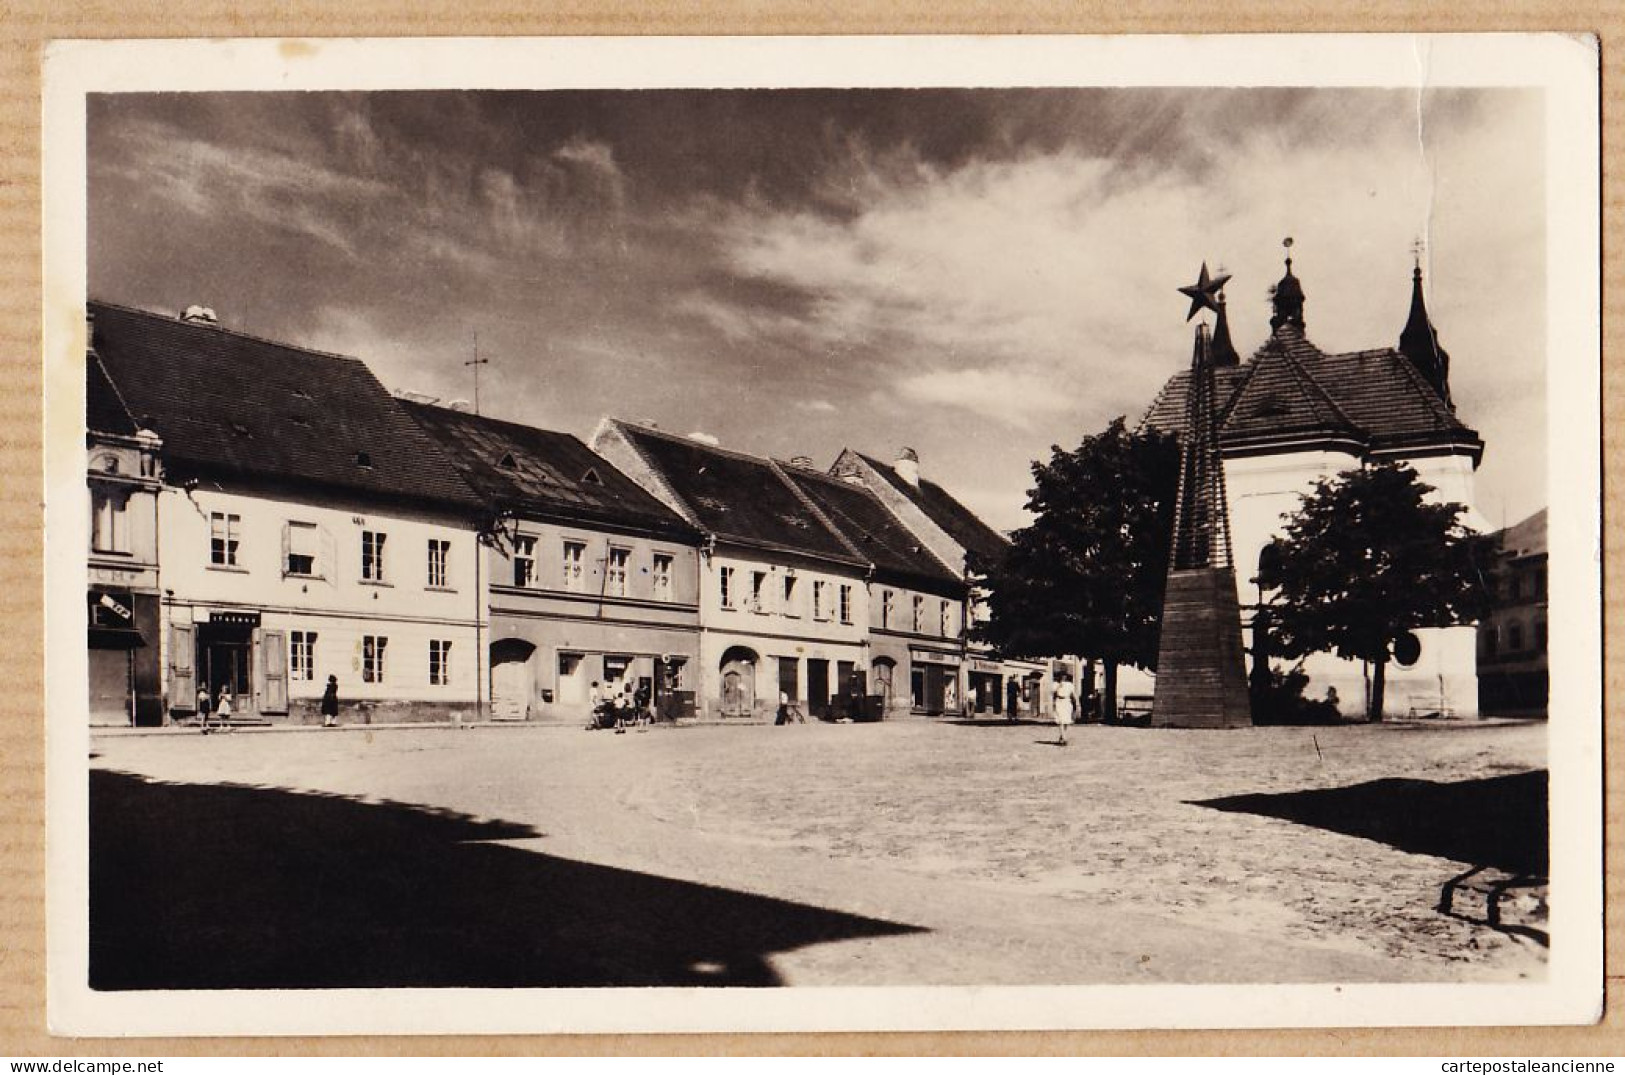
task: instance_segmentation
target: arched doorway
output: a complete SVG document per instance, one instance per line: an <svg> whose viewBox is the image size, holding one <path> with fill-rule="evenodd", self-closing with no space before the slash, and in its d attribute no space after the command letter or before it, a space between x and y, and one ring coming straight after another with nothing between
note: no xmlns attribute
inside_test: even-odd
<svg viewBox="0 0 1625 1075"><path fill-rule="evenodd" d="M723 655L720 663L721 685L721 714L725 717L746 717L752 715L754 707L756 667L759 657L754 651L746 647L736 646L728 649Z"/></svg>
<svg viewBox="0 0 1625 1075"><path fill-rule="evenodd" d="M534 671L532 660L537 647L523 639L505 638L492 643L490 647L490 695L492 720L526 721L530 715L531 700L534 695Z"/></svg>
<svg viewBox="0 0 1625 1075"><path fill-rule="evenodd" d="M871 691L881 698L880 708L883 719L890 711L893 697L896 663L894 659L882 656L874 659L872 663L872 676Z"/></svg>

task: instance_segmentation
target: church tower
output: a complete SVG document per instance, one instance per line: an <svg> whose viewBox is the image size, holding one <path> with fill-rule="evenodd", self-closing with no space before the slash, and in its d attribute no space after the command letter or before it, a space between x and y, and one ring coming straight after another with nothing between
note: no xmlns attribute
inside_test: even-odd
<svg viewBox="0 0 1625 1075"><path fill-rule="evenodd" d="M1409 316L1401 334L1398 348L1427 383L1431 385L1443 403L1454 410L1449 391L1449 356L1439 343L1437 329L1432 325L1425 302L1419 257L1413 270L1413 287Z"/></svg>

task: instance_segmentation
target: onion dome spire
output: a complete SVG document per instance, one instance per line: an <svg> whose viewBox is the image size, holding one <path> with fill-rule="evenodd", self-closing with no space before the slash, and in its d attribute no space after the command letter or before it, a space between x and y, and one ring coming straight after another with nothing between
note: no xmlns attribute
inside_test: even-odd
<svg viewBox="0 0 1625 1075"><path fill-rule="evenodd" d="M1282 279L1271 289L1272 303L1274 311L1271 321L1272 330L1278 331L1285 326L1295 327L1300 333L1304 330L1303 308L1305 299L1301 283L1293 273L1290 251L1294 241L1290 236L1282 241L1288 252L1285 261L1286 271Z"/></svg>
<svg viewBox="0 0 1625 1075"><path fill-rule="evenodd" d="M1425 303L1421 270L1418 250L1413 275L1413 288L1409 316L1399 339L1399 350L1438 394L1441 400L1452 407L1449 390L1449 356L1439 343L1437 329L1432 325Z"/></svg>

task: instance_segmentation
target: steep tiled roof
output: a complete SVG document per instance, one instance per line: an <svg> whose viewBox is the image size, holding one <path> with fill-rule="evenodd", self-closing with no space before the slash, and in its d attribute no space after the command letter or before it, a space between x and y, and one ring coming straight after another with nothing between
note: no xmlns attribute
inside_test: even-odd
<svg viewBox="0 0 1625 1075"><path fill-rule="evenodd" d="M117 391L108 379L105 370L94 354L87 357L86 371L87 431L127 436L137 433L137 425L129 414Z"/></svg>
<svg viewBox="0 0 1625 1075"><path fill-rule="evenodd" d="M540 515L645 530L692 542L700 538L680 517L573 436L424 403L401 401L401 406L437 441L469 486L499 510L530 516Z"/></svg>
<svg viewBox="0 0 1625 1075"><path fill-rule="evenodd" d="M863 459L963 548L986 558L995 559L1004 555L1009 546L1008 539L990 527L936 483L922 478L917 487L906 481L890 466L864 454Z"/></svg>
<svg viewBox="0 0 1625 1075"><path fill-rule="evenodd" d="M637 452L679 498L697 524L720 539L790 551L851 564L867 566L825 522L772 462L634 424L619 421L616 425Z"/></svg>
<svg viewBox="0 0 1625 1075"><path fill-rule="evenodd" d="M1391 348L1336 354L1323 353L1293 325L1283 325L1242 366L1215 369L1216 391L1221 418L1220 443L1229 446L1306 433L1340 433L1359 437L1374 449L1478 442L1476 433L1460 421L1402 354ZM1176 433L1184 427L1188 369L1171 377L1142 420L1141 427Z"/></svg>
<svg viewBox="0 0 1625 1075"><path fill-rule="evenodd" d="M905 526L867 488L825 474L789 464L781 464L783 471L818 507L824 515L866 559L873 563L878 573L923 581L937 587L945 586L963 588L962 579L933 556Z"/></svg>
<svg viewBox="0 0 1625 1075"><path fill-rule="evenodd" d="M172 479L196 477L314 487L391 500L409 500L456 510L474 509L478 502L432 439L410 418L361 361L273 342L211 326L93 301L93 347L136 422L162 436L166 468Z"/></svg>
<svg viewBox="0 0 1625 1075"><path fill-rule="evenodd" d="M1547 509L1543 508L1527 518L1499 532L1496 536L1497 544L1504 554L1514 559L1546 554L1548 550L1547 541Z"/></svg>

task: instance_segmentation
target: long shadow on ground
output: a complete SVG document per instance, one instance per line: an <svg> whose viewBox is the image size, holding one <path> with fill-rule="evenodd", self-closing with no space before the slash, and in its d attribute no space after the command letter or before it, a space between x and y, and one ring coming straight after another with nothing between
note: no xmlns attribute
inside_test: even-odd
<svg viewBox="0 0 1625 1075"><path fill-rule="evenodd" d="M1547 811L1548 776L1544 770L1512 775L1447 783L1408 779L1385 779L1339 788L1272 794L1249 794L1192 803L1220 810L1259 814L1384 843L1401 850L1522 874L1546 874L1549 850Z"/></svg>
<svg viewBox="0 0 1625 1075"><path fill-rule="evenodd" d="M574 861L487 842L542 836L531 828L405 804L372 804L340 796L231 785L158 783L123 773L95 770L90 773L90 986L95 989L628 986L669 985L766 986L781 984L767 955L823 942L917 932L914 927L739 892Z"/></svg>

